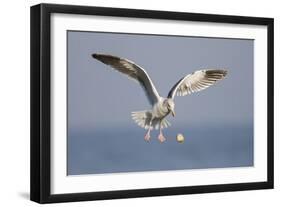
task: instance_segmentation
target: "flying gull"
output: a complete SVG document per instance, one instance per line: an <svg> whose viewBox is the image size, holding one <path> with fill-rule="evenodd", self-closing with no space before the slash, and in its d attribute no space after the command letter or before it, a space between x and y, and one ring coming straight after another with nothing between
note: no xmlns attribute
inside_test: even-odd
<svg viewBox="0 0 281 207"><path fill-rule="evenodd" d="M145 70L131 61L126 59L115 56L104 54L92 54L92 57L111 67L127 76L127 77L136 81L142 86L147 97L152 107L152 108L148 110L132 112L131 114L133 119L140 127L145 128L147 132L144 137L145 141L150 141L150 131L154 129L159 130L159 134L158 138L160 142L164 142L165 138L162 131L163 128L167 128L170 124L166 118L170 113L175 117L175 105L174 100L175 96L185 96L192 93L200 91L207 88L212 85L226 76L227 72L226 70L214 69L199 70L187 75L179 80L170 90L167 97L160 96L155 87L151 79Z"/></svg>

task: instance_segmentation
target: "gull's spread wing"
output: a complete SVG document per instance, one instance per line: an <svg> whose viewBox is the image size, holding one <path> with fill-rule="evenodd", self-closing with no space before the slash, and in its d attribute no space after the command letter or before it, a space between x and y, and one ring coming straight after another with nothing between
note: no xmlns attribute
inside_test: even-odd
<svg viewBox="0 0 281 207"><path fill-rule="evenodd" d="M106 64L110 66L114 69L124 74L131 79L136 80L143 88L149 101L152 105L158 101L159 99L159 95L152 81L145 70L131 61L126 59L125 59L115 56L104 54L92 54L92 57L100 61L105 64Z"/></svg>
<svg viewBox="0 0 281 207"><path fill-rule="evenodd" d="M187 75L181 79L173 86L168 95L168 98L172 98L173 99L176 95L179 96L184 96L190 94L194 92L197 92L207 88L212 85L216 83L217 81L222 79L227 75L227 71L225 70L218 70L214 69L216 70L199 70Z"/></svg>

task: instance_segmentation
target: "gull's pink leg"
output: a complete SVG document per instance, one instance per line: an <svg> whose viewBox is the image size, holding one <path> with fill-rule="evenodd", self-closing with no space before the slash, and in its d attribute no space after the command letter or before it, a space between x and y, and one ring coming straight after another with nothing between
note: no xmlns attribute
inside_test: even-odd
<svg viewBox="0 0 281 207"><path fill-rule="evenodd" d="M158 139L162 144L166 139L163 134L161 131L158 137Z"/></svg>
<svg viewBox="0 0 281 207"><path fill-rule="evenodd" d="M152 122L152 117L149 123L149 127L147 132L144 138L146 140L144 141L148 141L146 142L150 141L150 134Z"/></svg>
<svg viewBox="0 0 281 207"><path fill-rule="evenodd" d="M151 128L150 127L144 137L145 141L148 141L146 142L150 141L150 132Z"/></svg>
<svg viewBox="0 0 281 207"><path fill-rule="evenodd" d="M160 127L159 132L158 140L162 143L166 140L166 139L163 134L162 131L162 121L161 121L160 125L159 129Z"/></svg>

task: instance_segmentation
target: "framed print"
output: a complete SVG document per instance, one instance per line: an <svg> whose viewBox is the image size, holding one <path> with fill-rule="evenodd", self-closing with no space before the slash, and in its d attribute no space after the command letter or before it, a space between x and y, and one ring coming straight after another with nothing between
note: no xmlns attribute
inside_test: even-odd
<svg viewBox="0 0 281 207"><path fill-rule="evenodd" d="M111 8L45 4L31 6L31 200L41 203L63 202L201 193L262 189L273 189L273 19L267 18L202 14Z"/></svg>

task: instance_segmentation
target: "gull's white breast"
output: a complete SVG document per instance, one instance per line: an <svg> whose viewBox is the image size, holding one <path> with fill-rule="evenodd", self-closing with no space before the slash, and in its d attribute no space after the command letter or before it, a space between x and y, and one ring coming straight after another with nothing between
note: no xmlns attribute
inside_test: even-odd
<svg viewBox="0 0 281 207"><path fill-rule="evenodd" d="M160 118L165 117L169 112L167 108L163 106L163 104L164 98L162 98L155 104L154 105L152 111L152 113L153 117Z"/></svg>

